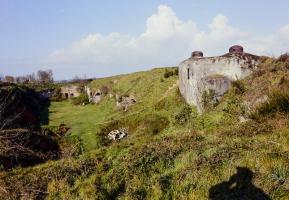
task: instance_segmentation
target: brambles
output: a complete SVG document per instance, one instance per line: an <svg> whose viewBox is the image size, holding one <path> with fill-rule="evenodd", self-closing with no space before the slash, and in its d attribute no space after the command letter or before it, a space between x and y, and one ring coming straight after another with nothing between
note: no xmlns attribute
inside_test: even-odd
<svg viewBox="0 0 289 200"><path fill-rule="evenodd" d="M25 129L11 129L5 130L0 131L0 162L3 168L7 170L19 165L23 167L32 166L36 164L44 162L48 160L55 159L59 158L59 150L60 152L59 146L56 140L53 136L49 135L44 135L40 133L33 131Z"/></svg>

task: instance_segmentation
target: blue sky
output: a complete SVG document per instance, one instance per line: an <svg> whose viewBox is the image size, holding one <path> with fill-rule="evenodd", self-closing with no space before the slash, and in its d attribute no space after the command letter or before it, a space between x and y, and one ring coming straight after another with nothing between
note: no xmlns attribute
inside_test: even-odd
<svg viewBox="0 0 289 200"><path fill-rule="evenodd" d="M116 0L51 0L47 1L31 0L0 0L0 74L23 75L41 69L53 69L56 79L71 78L76 75L90 77L98 77L130 72L147 69L159 66L175 66L183 59L189 56L190 52L194 50L203 50L206 55L218 55L226 52L229 46L237 43L243 45L248 52L276 56L289 49L289 1L283 0L254 1L244 0L206 0L202 1L184 0L157 1L152 0L140 1L124 0L120 1Z"/></svg>

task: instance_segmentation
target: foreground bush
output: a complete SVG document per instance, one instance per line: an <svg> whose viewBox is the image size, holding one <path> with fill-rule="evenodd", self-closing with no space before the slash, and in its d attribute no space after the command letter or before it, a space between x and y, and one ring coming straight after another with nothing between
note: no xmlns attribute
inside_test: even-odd
<svg viewBox="0 0 289 200"><path fill-rule="evenodd" d="M58 158L59 154L59 147L58 143L55 138L50 135L45 135L41 133L38 133L34 131L23 129L10 129L8 130L0 130L0 161L2 168L6 170L14 167L18 165L24 167L30 166L47 161L47 160L54 159Z"/></svg>

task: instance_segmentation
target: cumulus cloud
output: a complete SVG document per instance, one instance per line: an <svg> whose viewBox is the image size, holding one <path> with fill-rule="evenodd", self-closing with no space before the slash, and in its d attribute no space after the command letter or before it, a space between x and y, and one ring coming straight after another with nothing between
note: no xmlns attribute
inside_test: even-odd
<svg viewBox="0 0 289 200"><path fill-rule="evenodd" d="M197 31L196 24L191 21L184 22L179 19L171 8L164 5L160 5L157 12L147 19L145 32L136 37L117 33L111 33L107 35L95 34L90 34L85 38L72 44L70 47L58 50L52 53L50 57L52 61L67 64L94 64L100 66L137 66L174 64L178 58L182 58L185 53L190 49L189 45Z"/></svg>
<svg viewBox="0 0 289 200"><path fill-rule="evenodd" d="M200 50L204 51L205 55L219 55L227 52L230 45L237 44L243 45L245 49L252 53L263 54L279 54L282 50L284 53L289 45L289 25L283 27L275 33L271 35L255 35L247 31L240 30L239 28L231 26L227 17L221 14L214 17L209 25L207 30L199 30L196 24L192 20L182 21L171 8L165 5L160 5L156 13L149 17L146 22L146 29L142 34L135 36L123 34L116 32L106 35L102 35L98 33L91 34L66 48L57 50L50 55L49 61L52 65L73 66L77 69L77 66L87 66L88 70L98 71L104 75L109 75L122 72L133 71L155 66L170 66L178 64L181 60L189 56L190 52L194 50Z"/></svg>

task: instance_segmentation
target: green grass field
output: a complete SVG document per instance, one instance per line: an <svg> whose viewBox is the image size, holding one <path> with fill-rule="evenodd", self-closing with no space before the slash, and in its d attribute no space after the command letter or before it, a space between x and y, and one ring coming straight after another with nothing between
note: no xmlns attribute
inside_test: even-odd
<svg viewBox="0 0 289 200"><path fill-rule="evenodd" d="M111 93L120 95L129 94L136 96L138 103L131 108L128 112L120 112L116 107L115 97L110 98L107 96L103 101L96 105L76 106L69 101L59 102L52 102L49 111L49 126L57 126L62 123L63 123L70 127L69 135L75 136L79 136L83 143L83 147L87 150L92 150L100 147L98 133L100 130L101 125L113 120L121 119L127 116L142 118L145 114L152 112L154 104L174 92L176 92L176 87L177 76L174 76L167 79L162 79L165 69L155 69L148 72L140 72L128 75L119 76L103 79L99 79L91 83L91 87L95 90L104 85L110 87ZM113 81L117 82L114 84L111 82ZM164 113L168 114L168 112L162 112Z"/></svg>
<svg viewBox="0 0 289 200"><path fill-rule="evenodd" d="M73 135L79 136L82 141L85 148L90 149L95 149L99 147L99 143L97 133L99 130L99 124L102 124L106 119L114 110L114 102L111 101L105 104L96 106L94 105L81 106L77 106L73 105L69 100L64 102L52 102L49 111L49 126L57 126L62 123L66 124L70 128L69 135Z"/></svg>

